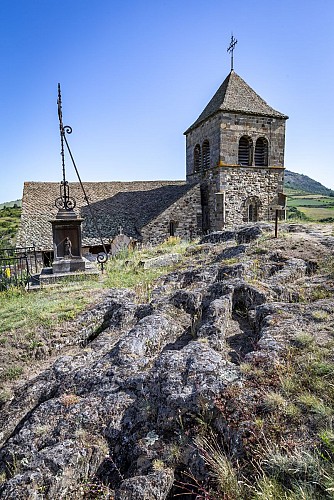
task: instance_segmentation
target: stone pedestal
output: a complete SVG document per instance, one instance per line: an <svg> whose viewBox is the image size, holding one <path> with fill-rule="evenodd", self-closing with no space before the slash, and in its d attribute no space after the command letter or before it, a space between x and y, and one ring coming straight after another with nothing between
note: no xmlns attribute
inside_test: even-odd
<svg viewBox="0 0 334 500"><path fill-rule="evenodd" d="M83 219L77 217L73 210L60 209L55 219L51 221L53 234L54 258L52 265L54 274L81 271L85 271L85 263L82 257L81 242L81 224Z"/></svg>

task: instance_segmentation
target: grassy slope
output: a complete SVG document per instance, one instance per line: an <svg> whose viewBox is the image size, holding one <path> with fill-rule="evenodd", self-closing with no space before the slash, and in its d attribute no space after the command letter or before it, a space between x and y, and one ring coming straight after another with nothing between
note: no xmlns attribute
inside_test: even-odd
<svg viewBox="0 0 334 500"><path fill-rule="evenodd" d="M70 335L69 326L70 322L75 320L79 314L97 300L103 285L99 282L81 282L64 284L60 287L52 287L32 292L19 288L13 288L0 293L0 309L1 313L0 332L0 403L11 396L10 388L13 381L20 378L28 373L30 368L36 364L36 359L45 358L47 353L51 354L55 344L61 344L61 338Z"/></svg>
<svg viewBox="0 0 334 500"><path fill-rule="evenodd" d="M19 226L21 213L21 208L17 207L13 207L11 208L7 207L0 210L0 248L9 248L15 245L15 241L17 230Z"/></svg>
<svg viewBox="0 0 334 500"><path fill-rule="evenodd" d="M133 288L140 302L147 302L150 298L152 284L155 279L174 268L175 265L145 270L140 262L148 258L171 252L183 254L188 244L182 243L176 238L172 238L167 242L157 247L133 253L123 253L118 257L109 261L106 267L108 272L101 276L101 281L70 282L32 292L19 288L13 288L0 293L0 309L1 313L0 330L0 402L10 397L10 388L13 381L20 378L32 366L40 356L45 357L46 352L52 353L55 343L61 343L58 336L66 338L69 334L69 325L76 321L81 312L95 304L106 288Z"/></svg>

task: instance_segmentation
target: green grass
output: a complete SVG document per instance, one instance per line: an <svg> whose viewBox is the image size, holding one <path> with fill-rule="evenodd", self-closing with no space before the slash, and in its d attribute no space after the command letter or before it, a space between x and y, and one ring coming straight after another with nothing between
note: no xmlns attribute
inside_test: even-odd
<svg viewBox="0 0 334 500"><path fill-rule="evenodd" d="M1 313L0 330L0 406L11 397L11 385L21 378L26 376L27 369L36 366L36 359L40 359L53 353L56 344L60 346L65 345L73 330L70 326L72 321L91 304L95 302L99 293L99 289L103 289L103 283L94 281L86 281L84 282L72 282L31 292L27 292L24 288L12 288L6 291L0 292L0 309Z"/></svg>
<svg viewBox="0 0 334 500"><path fill-rule="evenodd" d="M0 405L2 400L7 398L7 385L24 375L26 367L33 363L37 356L44 356L53 350L54 339L71 335L69 326L74 319L91 304L95 302L102 289L107 287L130 288L136 292L138 301L143 302L149 301L154 280L179 264L151 269L145 269L141 263L147 259L170 253L177 253L182 255L189 244L172 238L163 244L154 248L124 253L109 261L106 267L107 271L103 277L103 281L92 281L68 282L31 292L27 292L24 288L11 288L6 291L0 292L0 309L1 313L0 330Z"/></svg>
<svg viewBox="0 0 334 500"><path fill-rule="evenodd" d="M89 291L95 288L101 288L101 283L86 281L88 282L70 283L61 287L43 289L35 292L29 292L20 288L13 288L7 291L0 292L0 308L1 312L0 333L0 340L10 332L14 332L19 329L24 329L25 335L28 336L30 332L34 332L40 328L50 328L59 325L61 322L70 320L80 313L91 300Z"/></svg>
<svg viewBox="0 0 334 500"><path fill-rule="evenodd" d="M241 433L243 445L242 452L237 459L233 452L234 440L227 435L224 439L216 434L214 439L200 436L193 440L209 469L212 480L205 487L206 499L211 500L239 499L292 500L334 499L334 433L333 429L334 407L334 363L333 356L334 340L330 336L327 342L316 343L316 337L306 332L300 332L293 337L289 349L282 364L271 370L266 368L261 375L254 365L241 365L244 378L244 387L240 388L236 385L225 389L222 399L216 401L217 409L221 412L225 427L235 429ZM257 402L254 406L248 402L256 387L260 387Z"/></svg>
<svg viewBox="0 0 334 500"><path fill-rule="evenodd" d="M158 246L141 250L128 251L122 252L112 259L109 260L106 266L107 272L106 286L113 288L132 288L137 294L137 299L142 302L150 301L150 295L153 283L156 279L175 268L179 264L173 264L163 267L144 269L143 263L149 259L161 256L165 254L176 253L182 256L190 243L182 242L177 238L170 238L166 242Z"/></svg>

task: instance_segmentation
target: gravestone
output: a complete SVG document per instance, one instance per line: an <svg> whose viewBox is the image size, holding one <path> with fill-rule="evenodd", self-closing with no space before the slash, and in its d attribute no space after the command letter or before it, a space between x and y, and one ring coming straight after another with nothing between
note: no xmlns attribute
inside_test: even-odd
<svg viewBox="0 0 334 500"><path fill-rule="evenodd" d="M137 241L123 233L123 229L120 225L119 230L119 234L114 237L111 242L110 254L114 257L115 256L119 253L124 250L129 250L134 249L136 242Z"/></svg>

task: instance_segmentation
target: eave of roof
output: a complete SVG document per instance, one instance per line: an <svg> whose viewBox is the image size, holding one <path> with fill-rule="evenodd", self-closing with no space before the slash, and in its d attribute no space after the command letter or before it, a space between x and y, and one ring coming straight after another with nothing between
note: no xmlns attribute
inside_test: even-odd
<svg viewBox="0 0 334 500"><path fill-rule="evenodd" d="M241 114L260 116L283 119L288 119L287 115L281 113L270 106L238 75L232 70L197 119L184 133L185 135L197 127L206 120L219 112L231 112Z"/></svg>

